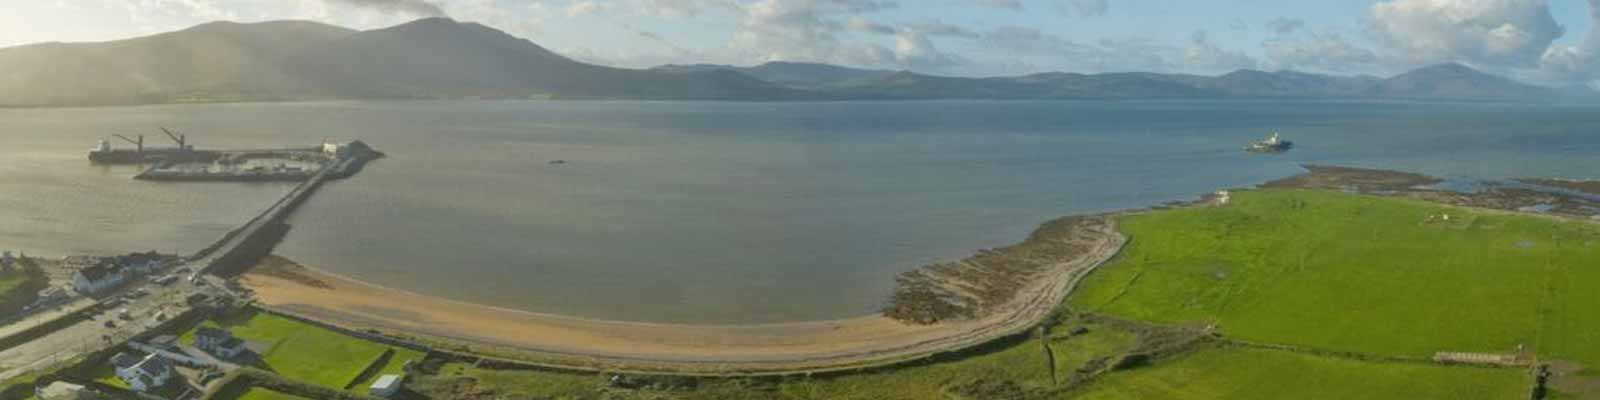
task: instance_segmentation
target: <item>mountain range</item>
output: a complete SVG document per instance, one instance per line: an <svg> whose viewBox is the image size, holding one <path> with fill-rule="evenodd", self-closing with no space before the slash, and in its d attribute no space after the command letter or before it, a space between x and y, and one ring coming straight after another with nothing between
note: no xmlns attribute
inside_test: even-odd
<svg viewBox="0 0 1600 400"><path fill-rule="evenodd" d="M214 22L172 32L118 41L87 43L41 43L0 49L0 106L62 106L233 101L281 101L335 99L524 99L529 98L775 101L812 100L1210 98L1354 98L1535 101L1592 97L1593 90L1534 86L1452 63L1425 67L1388 78L1242 70L1216 76L1135 72L1091 74L1052 72L1020 76L976 78L937 76L904 71L861 69L814 63L774 62L748 67L717 65L669 65L648 69L625 69L582 63L487 26L431 17L383 29L360 31L306 21L249 23Z"/></svg>

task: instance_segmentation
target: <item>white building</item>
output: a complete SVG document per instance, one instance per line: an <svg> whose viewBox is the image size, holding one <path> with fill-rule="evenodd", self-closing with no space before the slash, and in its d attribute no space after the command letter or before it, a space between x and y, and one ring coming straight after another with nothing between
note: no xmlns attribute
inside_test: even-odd
<svg viewBox="0 0 1600 400"><path fill-rule="evenodd" d="M369 388L369 395L385 398L389 398L399 393L402 386L402 375L389 374L380 376Z"/></svg>
<svg viewBox="0 0 1600 400"><path fill-rule="evenodd" d="M171 363L166 359L155 354L148 354L141 359L128 353L119 353L111 359L116 371L116 375L134 391L145 392L165 385L173 377L174 373Z"/></svg>
<svg viewBox="0 0 1600 400"><path fill-rule="evenodd" d="M102 259L94 265L78 269L73 275L73 288L80 293L87 294L97 293L118 286L127 278L124 270L115 262L109 259Z"/></svg>
<svg viewBox="0 0 1600 400"><path fill-rule="evenodd" d="M350 147L346 144L342 143L324 142L322 146L322 152L328 156L337 158L347 156L350 152Z"/></svg>

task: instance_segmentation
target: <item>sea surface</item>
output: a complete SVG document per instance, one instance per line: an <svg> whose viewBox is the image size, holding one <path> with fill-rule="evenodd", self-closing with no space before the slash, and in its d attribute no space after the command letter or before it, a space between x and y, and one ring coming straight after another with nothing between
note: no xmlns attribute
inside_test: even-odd
<svg viewBox="0 0 1600 400"><path fill-rule="evenodd" d="M841 102L805 103L457 101L453 102L348 102L0 110L0 248L51 256L150 250L187 253L205 246L274 201L291 186L271 183L157 183L130 180L138 168L95 166L85 160L86 149L113 133L146 135L147 144L165 143L157 127L176 128L200 148L252 148L314 145L324 140L360 139L389 155L350 180L329 183L292 218L293 229L277 253L333 273L413 292L518 309L609 319L701 323L739 323L812 320L867 315L880 307L899 272L1019 240L1042 221L1068 214L1148 206L1292 175L1302 162L1397 169L1465 179L1532 176L1600 178L1600 107L1455 103L1264 101ZM1300 146L1285 155L1250 155L1240 147L1277 130Z"/></svg>

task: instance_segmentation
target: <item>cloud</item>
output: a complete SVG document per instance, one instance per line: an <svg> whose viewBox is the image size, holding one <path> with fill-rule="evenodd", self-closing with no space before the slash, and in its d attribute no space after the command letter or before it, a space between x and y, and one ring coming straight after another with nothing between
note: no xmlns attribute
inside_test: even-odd
<svg viewBox="0 0 1600 400"><path fill-rule="evenodd" d="M1578 45L1556 46L1549 47L1541 56L1540 65L1542 74L1545 78L1559 81L1593 83L1589 82L1600 78L1600 0L1589 0L1590 18L1594 23Z"/></svg>
<svg viewBox="0 0 1600 400"><path fill-rule="evenodd" d="M1297 18L1276 17L1269 20L1265 23L1266 27L1275 34L1284 35L1292 33L1303 28L1305 24L1304 20Z"/></svg>
<svg viewBox="0 0 1600 400"><path fill-rule="evenodd" d="M1224 49L1210 40L1208 32L1204 30L1198 30L1192 33L1189 43L1183 50L1183 61L1187 67L1202 71L1228 71L1240 69L1255 68L1259 65L1256 59L1242 52Z"/></svg>
<svg viewBox="0 0 1600 400"><path fill-rule="evenodd" d="M922 34L933 36L943 36L973 39L979 38L981 35L964 27L946 23L939 20L922 20L904 24L902 30Z"/></svg>
<svg viewBox="0 0 1600 400"><path fill-rule="evenodd" d="M755 62L770 61L802 61L825 62L857 66L941 69L965 63L965 59L942 51L934 41L933 37L977 37L974 32L938 21L922 21L898 25L873 20L869 15L898 8L899 3L882 0L762 0L745 7L731 46L739 58ZM881 40L872 40L873 36L892 36L892 47L884 45ZM869 37L863 38L857 33L865 33Z"/></svg>
<svg viewBox="0 0 1600 400"><path fill-rule="evenodd" d="M1056 0L1057 9L1064 13L1081 17L1101 16L1107 13L1109 9L1109 4L1108 0Z"/></svg>
<svg viewBox="0 0 1600 400"><path fill-rule="evenodd" d="M602 6L599 4L589 0L585 0L583 1L575 2L568 5L563 12L569 17L575 17L593 14L601 10Z"/></svg>
<svg viewBox="0 0 1600 400"><path fill-rule="evenodd" d="M1354 45L1337 33L1321 33L1311 32L1303 35L1280 35L1263 43L1263 51L1270 67L1278 69L1291 69L1343 73L1360 71L1369 72L1374 69L1379 61L1378 56L1370 50Z"/></svg>
<svg viewBox="0 0 1600 400"><path fill-rule="evenodd" d="M1018 26L1004 26L985 32L979 41L972 62L984 64L988 73L1021 74L1054 71L1098 72L1119 71L1170 71L1182 62L1182 49L1139 37L1110 37L1088 42L1077 41L1032 27Z"/></svg>
<svg viewBox="0 0 1600 400"><path fill-rule="evenodd" d="M1006 9L1013 11L1023 11L1025 8L1021 0L970 0L971 2L981 6L995 8Z"/></svg>
<svg viewBox="0 0 1600 400"><path fill-rule="evenodd" d="M1556 23L1545 0L1389 0L1372 5L1368 12L1368 31L1386 52L1387 57L1401 64L1413 65L1460 61L1482 66L1522 68L1536 66L1553 41L1564 34L1563 28Z"/></svg>
<svg viewBox="0 0 1600 400"><path fill-rule="evenodd" d="M391 13L423 17L442 17L447 16L444 10L437 5L427 0L323 0L336 5L345 5Z"/></svg>
<svg viewBox="0 0 1600 400"><path fill-rule="evenodd" d="M674 18L684 18L696 16L708 9L722 9L737 12L742 12L742 6L734 0L631 0L630 8L641 14L659 17Z"/></svg>

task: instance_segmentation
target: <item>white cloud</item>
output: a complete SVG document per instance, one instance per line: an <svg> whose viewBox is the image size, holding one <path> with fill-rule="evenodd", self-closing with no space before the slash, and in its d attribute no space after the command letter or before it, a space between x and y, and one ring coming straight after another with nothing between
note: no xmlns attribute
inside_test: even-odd
<svg viewBox="0 0 1600 400"><path fill-rule="evenodd" d="M731 47L738 57L752 63L770 61L811 61L870 67L883 67L937 70L963 64L964 58L943 52L934 41L934 37L954 37L973 38L978 35L963 28L934 20L897 24L887 23L872 19L869 15L898 8L898 2L878 0L762 0L744 8L743 19L739 22ZM892 48L877 38L892 37Z"/></svg>
<svg viewBox="0 0 1600 400"><path fill-rule="evenodd" d="M1309 32L1302 35L1283 35L1269 40L1263 43L1263 50L1267 60L1267 66L1274 69L1291 69L1338 73L1373 72L1379 60L1377 55L1370 50L1358 46L1350 42L1344 36L1331 32Z"/></svg>
<svg viewBox="0 0 1600 400"><path fill-rule="evenodd" d="M1108 0L1056 0L1056 5L1057 9L1064 13L1081 17L1101 16L1107 13L1109 9L1109 4Z"/></svg>
<svg viewBox="0 0 1600 400"><path fill-rule="evenodd" d="M1397 63L1413 65L1457 61L1492 67L1529 67L1537 64L1552 42L1563 34L1563 28L1556 23L1545 0L1389 0L1372 5L1368 13L1368 30L1386 52L1386 56Z"/></svg>
<svg viewBox="0 0 1600 400"><path fill-rule="evenodd" d="M994 8L1005 9L1013 11L1023 11L1025 8L1021 0L970 0L971 2L981 6Z"/></svg>
<svg viewBox="0 0 1600 400"><path fill-rule="evenodd" d="M1004 26L984 33L972 57L973 63L981 63L984 74L1023 74L1054 71L1093 72L1129 71L1170 71L1183 64L1184 49L1155 42L1147 38L1135 37L1121 37L1103 38L1090 42L1078 41L1031 27L1017 26Z"/></svg>
<svg viewBox="0 0 1600 400"><path fill-rule="evenodd" d="M570 18L593 14L601 10L603 6L593 1L585 0L569 4L564 10L565 14Z"/></svg>
<svg viewBox="0 0 1600 400"><path fill-rule="evenodd" d="M1305 23L1303 19L1297 18L1276 17L1271 19L1266 22L1266 27L1274 33L1280 35L1284 35L1292 33L1299 30L1304 27Z"/></svg>
<svg viewBox="0 0 1600 400"><path fill-rule="evenodd" d="M1256 68L1259 64L1254 58L1242 52L1224 49L1210 40L1208 32L1203 30L1198 30L1192 34L1189 42L1183 52L1183 60L1186 68L1193 71L1214 72L1220 72L1241 69Z"/></svg>
<svg viewBox="0 0 1600 400"><path fill-rule="evenodd" d="M1589 0L1590 18L1594 23L1583 39L1577 45L1551 46L1541 57L1541 71L1545 78L1559 81L1592 83L1595 79L1600 79L1600 0Z"/></svg>

